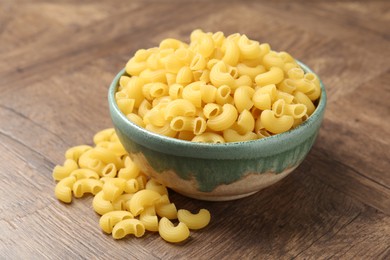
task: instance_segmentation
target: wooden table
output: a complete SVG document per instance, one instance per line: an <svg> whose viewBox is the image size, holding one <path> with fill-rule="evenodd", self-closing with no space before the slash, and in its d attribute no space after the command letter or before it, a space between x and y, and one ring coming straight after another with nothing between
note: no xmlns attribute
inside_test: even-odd
<svg viewBox="0 0 390 260"><path fill-rule="evenodd" d="M390 30L390 3L386 1L181 1L95 1L1 0L0 5L0 254L0 259L77 259L81 258L132 259L276 259L285 258L314 259L321 258L370 259L390 259ZM328 106L320 134L314 147L302 165L284 180L250 197L230 202L205 202L189 199L172 192L172 199L180 208L197 209L205 206L212 212L212 221L208 227L192 234L189 240L179 245L167 244L156 234L147 234L142 240L131 237L118 241L102 233L98 225L98 215L93 212L91 205L92 197L83 198L66 205L57 201L53 194L55 183L51 176L52 167L63 162L66 149L77 144L91 144L95 132L112 126L107 107L107 89L110 81L137 49L155 46L164 38L173 37L188 41L189 34L195 27L208 31L241 32L262 42L268 42L277 50L286 50L308 65L321 76L327 88Z"/></svg>

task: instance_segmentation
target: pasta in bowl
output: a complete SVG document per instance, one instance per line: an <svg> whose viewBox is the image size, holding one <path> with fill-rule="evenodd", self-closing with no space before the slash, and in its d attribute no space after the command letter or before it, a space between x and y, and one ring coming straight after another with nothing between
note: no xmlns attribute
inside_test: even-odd
<svg viewBox="0 0 390 260"><path fill-rule="evenodd" d="M133 159L142 167L144 172L166 186L186 196L206 200L229 200L248 196L284 178L301 163L311 148L319 131L326 105L326 95L324 86L317 76L305 65L284 52L277 53L270 50L269 45L258 44L241 35L237 34L225 37L221 33L209 34L193 31L189 45L173 39L162 40L158 51L140 50L117 75L110 86L108 98L112 120L120 140ZM221 47L217 47L218 41L222 42Z"/></svg>

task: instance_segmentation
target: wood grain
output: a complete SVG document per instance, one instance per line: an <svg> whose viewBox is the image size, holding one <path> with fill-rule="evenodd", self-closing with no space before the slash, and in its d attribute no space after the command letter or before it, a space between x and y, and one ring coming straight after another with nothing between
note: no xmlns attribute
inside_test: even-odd
<svg viewBox="0 0 390 260"><path fill-rule="evenodd" d="M390 20L390 5L388 1L245 1L178 1L89 1L63 0L53 1L2 0L0 4L0 158L0 259L92 259L292 259L390 259L390 85L390 33L387 25ZM320 75L327 88L328 98L327 112L317 141L304 163L284 180L250 197L230 202L206 202L193 200L172 192L172 199L179 208L197 209L204 207L211 211L213 221L205 229L191 233L191 238L182 244L174 245L165 242L156 234L149 233L142 239L128 238L118 241L102 233L98 225L98 217L91 208L92 196L77 200L66 206L56 200L53 193L55 183L51 176L52 167L64 161L64 153L68 147L80 144L91 144L93 133L112 126L106 100L108 84L136 49L156 46L163 38L174 37L187 41L190 32L196 27L207 31L242 32L252 38L269 43L277 50L286 50L311 67Z"/></svg>

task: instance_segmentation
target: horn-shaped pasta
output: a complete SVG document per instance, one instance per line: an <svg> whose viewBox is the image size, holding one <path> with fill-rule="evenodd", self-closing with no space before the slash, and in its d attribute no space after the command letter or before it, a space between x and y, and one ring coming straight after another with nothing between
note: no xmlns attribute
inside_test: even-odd
<svg viewBox="0 0 390 260"><path fill-rule="evenodd" d="M77 180L73 185L73 193L76 198L81 198L86 193L91 193L94 195L95 195L102 190L103 185L101 181L100 180L92 179L80 179L82 180Z"/></svg>
<svg viewBox="0 0 390 260"><path fill-rule="evenodd" d="M295 98L297 102L302 104L306 106L307 110L307 113L309 116L314 112L315 108L314 104L313 103L308 96L301 92L297 91L296 91L294 95Z"/></svg>
<svg viewBox="0 0 390 260"><path fill-rule="evenodd" d="M170 120L175 117L178 116L194 116L196 112L196 108L193 103L185 99L178 99L174 100L168 104L165 110L165 118L166 120Z"/></svg>
<svg viewBox="0 0 390 260"><path fill-rule="evenodd" d="M215 86L211 85L202 84L200 87L201 97L202 101L206 103L211 103L215 102L216 98L217 89Z"/></svg>
<svg viewBox="0 0 390 260"><path fill-rule="evenodd" d="M223 131L223 138L224 138L226 142L239 142L253 140L257 139L257 135L253 132L249 132L242 134L240 134L236 131L232 129L226 129L224 130Z"/></svg>
<svg viewBox="0 0 390 260"><path fill-rule="evenodd" d="M142 91L143 85L146 83L145 80L139 77L135 76L131 77L123 91L127 93L129 99L130 98L131 98L135 100L134 107L138 109L141 103L144 98Z"/></svg>
<svg viewBox="0 0 390 260"><path fill-rule="evenodd" d="M217 61L215 65L211 68L210 74L210 78L211 82L214 86L219 87L223 85L234 86L235 86L235 80L234 78L229 72L228 66L222 61Z"/></svg>
<svg viewBox="0 0 390 260"><path fill-rule="evenodd" d="M216 102L217 104L222 105L228 103L232 103L233 99L230 94L232 93L231 88L227 85L223 85L219 87L218 88L216 94Z"/></svg>
<svg viewBox="0 0 390 260"><path fill-rule="evenodd" d="M105 214L100 217L99 224L102 229L105 233L111 234L115 225L119 222L126 219L132 219L134 218L132 214L128 211L124 211L116 210L117 211L112 211Z"/></svg>
<svg viewBox="0 0 390 260"><path fill-rule="evenodd" d="M199 38L198 49L199 53L206 58L208 58L213 54L215 47L213 39L211 35L206 34L202 34Z"/></svg>
<svg viewBox="0 0 390 260"><path fill-rule="evenodd" d="M99 175L96 172L89 169L77 169L73 171L72 171L70 175L76 177L77 180L84 179L94 179L98 180L99 179Z"/></svg>
<svg viewBox="0 0 390 260"><path fill-rule="evenodd" d="M105 148L101 147L96 147L88 152L90 152L90 157L96 159L97 159L107 164L109 163L113 163L116 167L117 169L122 167L122 163L119 157L117 156L111 151Z"/></svg>
<svg viewBox="0 0 390 260"><path fill-rule="evenodd" d="M157 215L161 217L165 217L169 219L177 219L177 211L176 207L174 203L170 203L168 204L162 204L156 205L155 210L156 208Z"/></svg>
<svg viewBox="0 0 390 260"><path fill-rule="evenodd" d="M283 70L278 67L271 67L269 71L262 73L256 76L255 81L258 86L265 86L271 84L277 84L281 82L284 78L284 74Z"/></svg>
<svg viewBox="0 0 390 260"><path fill-rule="evenodd" d="M142 223L142 222L137 219L126 219L117 223L112 230L112 235L114 239L120 239L126 236L127 235L132 234L136 236L137 237L141 237L144 235L145 231L145 227Z"/></svg>
<svg viewBox="0 0 390 260"><path fill-rule="evenodd" d="M225 50L225 54L222 59L224 63L225 63L232 66L236 66L239 60L240 55L240 51L238 46L236 42L232 39L229 39L229 38L225 40L224 44Z"/></svg>
<svg viewBox="0 0 390 260"><path fill-rule="evenodd" d="M257 75L258 75L265 72L266 71L263 65L258 65L255 67L251 67L245 64L241 63L237 65L237 69L240 76L244 76L245 75L249 77L250 77L251 81L254 81Z"/></svg>
<svg viewBox="0 0 390 260"><path fill-rule="evenodd" d="M66 159L63 165L62 166L60 165L55 166L52 173L52 177L56 180L61 180L69 176L74 171L77 169L78 169L78 165L76 161L72 159Z"/></svg>
<svg viewBox="0 0 390 260"><path fill-rule="evenodd" d="M285 111L287 115L291 115L294 119L298 119L303 117L307 112L307 108L305 105L301 104L289 104L285 106Z"/></svg>
<svg viewBox="0 0 390 260"><path fill-rule="evenodd" d="M116 210L124 210L129 211L129 203L128 203L131 199L134 194L126 193L121 195L116 199L116 200L112 202L113 209Z"/></svg>
<svg viewBox="0 0 390 260"><path fill-rule="evenodd" d="M225 104L222 108L222 113L219 115L208 120L207 122L207 126L211 129L215 131L221 131L226 129L232 126L236 120L238 116L238 113L236 109L233 105L229 104Z"/></svg>
<svg viewBox="0 0 390 260"><path fill-rule="evenodd" d="M205 105L203 109L203 113L207 119L209 119L219 115L221 113L222 109L223 108L219 105L214 103L209 103Z"/></svg>
<svg viewBox="0 0 390 260"><path fill-rule="evenodd" d="M181 242L185 240L189 237L190 233L190 232L188 228L185 224L181 222L176 226L175 227L171 221L168 218L164 217L160 220L159 225L159 233L161 237L165 240L169 242L176 243Z"/></svg>
<svg viewBox="0 0 390 260"><path fill-rule="evenodd" d="M114 208L111 202L103 198L104 193L103 191L99 191L95 196L92 203L94 209L98 214L103 215L106 213L114 210Z"/></svg>
<svg viewBox="0 0 390 260"><path fill-rule="evenodd" d="M263 63L266 68L269 69L273 67L278 67L283 72L284 63L285 63L281 57L275 52L272 51L268 53L263 57ZM274 84L276 84L275 82Z"/></svg>
<svg viewBox="0 0 390 260"><path fill-rule="evenodd" d="M237 126L240 134L248 133L253 131L255 126L255 120L251 113L247 110L243 110L240 114L237 120Z"/></svg>
<svg viewBox="0 0 390 260"><path fill-rule="evenodd" d="M120 169L118 173L118 177L127 180L135 178L139 175L140 170L137 164L136 164L128 157L125 161L125 167Z"/></svg>
<svg viewBox="0 0 390 260"><path fill-rule="evenodd" d="M277 101L273 103L272 108L273 113L274 111L275 116L280 117L284 115L285 113L285 101L282 99L281 99L277 100Z"/></svg>
<svg viewBox="0 0 390 260"><path fill-rule="evenodd" d="M168 123L165 124L165 125L161 127L155 126L151 124L147 124L144 128L152 132L162 135L170 137L174 137L177 133L177 132L170 128L170 124Z"/></svg>
<svg viewBox="0 0 390 260"><path fill-rule="evenodd" d="M146 208L145 208L143 212L140 214L139 219L144 225L146 230L155 232L158 231L158 219L154 206L150 206Z"/></svg>
<svg viewBox="0 0 390 260"><path fill-rule="evenodd" d="M158 192L161 196L169 194L168 193L168 191L166 187L160 183L153 179L149 179L151 180L148 180L145 186L145 189L150 190L152 190Z"/></svg>
<svg viewBox="0 0 390 260"><path fill-rule="evenodd" d="M261 50L260 49L259 42L249 40L247 36L246 35L242 35L239 39L238 41L238 45L242 59L253 59L259 57L260 55Z"/></svg>
<svg viewBox="0 0 390 260"><path fill-rule="evenodd" d="M82 145L78 146L75 146L68 149L65 154L65 158L67 159L71 159L75 161L76 162L78 162L79 159L82 154L91 149L92 149L92 147L88 145ZM94 139L95 141L95 138Z"/></svg>
<svg viewBox="0 0 390 260"><path fill-rule="evenodd" d="M132 113L134 108L135 102L135 100L131 98L119 98L121 99L116 99L117 104L121 112L126 115Z"/></svg>
<svg viewBox="0 0 390 260"><path fill-rule="evenodd" d="M202 70L206 68L207 64L205 57L200 53L197 53L192 60L190 65L190 69L194 71L198 70Z"/></svg>
<svg viewBox="0 0 390 260"><path fill-rule="evenodd" d="M253 94L254 96L255 91L254 89L248 86L244 86L237 88L234 93L234 99L235 105L239 113L240 113L244 110L250 110L254 104L252 100Z"/></svg>
<svg viewBox="0 0 390 260"><path fill-rule="evenodd" d="M171 86L170 84L169 91L169 96L173 99L178 99L182 98L182 96L183 86L180 84L172 84Z"/></svg>
<svg viewBox="0 0 390 260"><path fill-rule="evenodd" d="M180 209L178 212L177 216L179 221L187 225L188 228L194 230L203 228L208 225L211 219L211 216L209 211L205 209L201 209L197 214L193 214L189 211L188 210Z"/></svg>
<svg viewBox="0 0 390 260"><path fill-rule="evenodd" d="M69 203L72 201L72 191L73 185L76 181L76 178L73 176L69 176L65 178L64 178L60 181L57 184L55 188L55 195L57 198L58 199L62 201L62 202Z"/></svg>
<svg viewBox="0 0 390 260"><path fill-rule="evenodd" d="M282 115L280 118L276 117L274 111L270 110L264 110L261 114L261 122L265 129L275 134L281 133L290 130L294 122L294 118L292 116L286 115Z"/></svg>
<svg viewBox="0 0 390 260"><path fill-rule="evenodd" d="M138 191L139 189L139 182L135 179L131 179L126 182L124 191L127 193L134 193Z"/></svg>
<svg viewBox="0 0 390 260"><path fill-rule="evenodd" d="M148 68L144 70L139 74L139 77L145 81L145 83L158 82L166 83L166 81L165 70L161 69L157 70L152 70Z"/></svg>
<svg viewBox="0 0 390 260"><path fill-rule="evenodd" d="M101 176L106 177L116 177L117 173L117 169L114 163L109 163L102 169L101 174Z"/></svg>
<svg viewBox="0 0 390 260"><path fill-rule="evenodd" d="M144 209L146 207L154 205L155 202L158 201L161 196L158 192L151 190L141 190L136 193L133 196L130 201L130 211L134 216L138 216Z"/></svg>
<svg viewBox="0 0 390 260"><path fill-rule="evenodd" d="M201 107L201 101L202 103L201 94L201 85L203 85L205 83L201 81L197 81L190 84L185 87L184 88L182 94L183 99L190 101L191 103L195 105L195 107Z"/></svg>
<svg viewBox="0 0 390 260"><path fill-rule="evenodd" d="M112 178L107 181L104 184L102 189L104 194L103 197L105 200L112 201L116 200L124 191L126 186L126 181L125 179L117 178Z"/></svg>
<svg viewBox="0 0 390 260"><path fill-rule="evenodd" d="M178 71L176 78L176 83L184 85L186 85L192 82L193 77L192 72L189 67L185 67L187 66L183 67Z"/></svg>

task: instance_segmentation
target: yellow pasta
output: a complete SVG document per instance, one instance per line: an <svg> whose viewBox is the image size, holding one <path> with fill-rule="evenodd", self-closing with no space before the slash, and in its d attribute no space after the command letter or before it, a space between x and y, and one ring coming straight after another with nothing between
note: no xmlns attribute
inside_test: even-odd
<svg viewBox="0 0 390 260"><path fill-rule="evenodd" d="M120 221L113 227L112 231L112 235L114 239L119 239L123 238L127 235L132 234L137 237L141 237L144 235L145 231L145 227L142 223L142 222L137 219L125 219Z"/></svg>
<svg viewBox="0 0 390 260"><path fill-rule="evenodd" d="M234 93L234 102L237 109L240 114L243 110L250 110L254 104L254 102L252 100L253 94L254 96L255 91L254 89L248 86L242 86L238 88L237 88Z"/></svg>
<svg viewBox="0 0 390 260"><path fill-rule="evenodd" d="M238 116L238 112L234 106L229 104L225 104L222 108L222 113L217 116L210 118L207 122L207 126L211 129L215 131L221 131L226 129L232 126L236 120Z"/></svg>
<svg viewBox="0 0 390 260"><path fill-rule="evenodd" d="M242 134L244 133L253 132L255 125L255 120L253 116L249 111L245 109L240 114L237 120L237 126L238 132Z"/></svg>
<svg viewBox="0 0 390 260"><path fill-rule="evenodd" d="M99 224L102 229L105 233L111 234L113 229L116 224L123 220L128 219L132 219L134 218L130 212L126 211L120 211L116 210L118 211L112 211L105 214L100 217Z"/></svg>
<svg viewBox="0 0 390 260"><path fill-rule="evenodd" d="M265 129L275 134L276 134L288 131L292 126L294 122L294 118L291 116L287 115L283 115L280 117L276 117L275 112L271 110L264 110L261 115L261 122Z"/></svg>
<svg viewBox="0 0 390 260"><path fill-rule="evenodd" d="M89 169L76 169L70 173L70 176L74 176L77 180L84 179L94 179L98 180L99 178L99 174L94 171L93 171Z"/></svg>
<svg viewBox="0 0 390 260"><path fill-rule="evenodd" d="M68 204L72 201L72 190L75 198L79 198L88 193L93 194L92 207L100 216L99 225L105 233L112 233L113 239L120 239L129 234L133 234L137 237L142 237L146 230L155 232L159 231L167 241L178 242L189 237L189 231L185 224L180 224L176 227L172 226L167 229L163 224L165 220L159 224L159 218L177 219L178 212L174 203L170 202L167 188L155 180L147 177L134 162L124 149L113 129L107 129L95 134L96 147L84 146L73 147L68 151L69 161L60 167L67 168L53 177L60 180L55 188L55 197ZM97 172L88 168L79 168L75 160L79 161L81 167L93 163L99 162L103 167ZM152 103L157 107L164 105L165 98ZM197 115L203 115L202 109L197 109ZM189 141L196 135L192 133L187 137ZM205 117L199 117L205 125ZM126 84L127 79L123 79L122 84ZM200 138L206 139L207 134ZM207 137L211 139L218 140L214 137ZM209 134L218 136L217 134L209 133ZM57 171L62 168L57 167Z"/></svg>
<svg viewBox="0 0 390 260"><path fill-rule="evenodd" d="M166 196L168 193L168 191L166 187L160 183L153 179L149 179L151 180L148 180L145 186L145 189L150 190L152 190L158 192L161 196L165 194Z"/></svg>
<svg viewBox="0 0 390 260"><path fill-rule="evenodd" d="M145 208L143 212L140 214L139 219L144 226L146 230L155 232L158 231L158 219L154 206L150 206L146 208Z"/></svg>
<svg viewBox="0 0 390 260"><path fill-rule="evenodd" d="M223 132L223 137L226 142L241 142L245 141L256 140L257 138L257 137L256 133L252 132L248 132L243 134L240 134L236 131L232 129L225 129Z"/></svg>
<svg viewBox="0 0 390 260"><path fill-rule="evenodd" d="M280 83L283 79L284 78L284 74L283 70L278 67L271 67L269 71L262 73L256 76L255 81L258 86L265 86L271 84L276 84Z"/></svg>
<svg viewBox="0 0 390 260"><path fill-rule="evenodd" d="M62 202L69 203L72 201L72 191L73 185L76 181L76 178L73 176L69 176L64 178L59 182L58 182L55 188L55 195L57 198L58 199L62 201Z"/></svg>
<svg viewBox="0 0 390 260"><path fill-rule="evenodd" d="M129 211L129 202L131 199L133 195L133 193L125 193L121 195L115 200L111 203L113 208L113 210L124 210Z"/></svg>
<svg viewBox="0 0 390 260"><path fill-rule="evenodd" d="M113 211L114 209L112 202L103 198L104 194L104 192L103 191L99 191L95 196L92 203L93 208L97 214L103 215L108 212Z"/></svg>
<svg viewBox="0 0 390 260"><path fill-rule="evenodd" d="M211 216L209 211L205 209L201 209L197 214L193 214L189 211L188 210L180 209L177 214L178 220L186 225L189 229L193 229L194 230L203 228L208 225L211 219Z"/></svg>
<svg viewBox="0 0 390 260"><path fill-rule="evenodd" d="M223 85L234 86L235 86L235 80L233 76L229 73L229 68L227 64L222 61L219 61L211 68L210 73L210 80L213 85L217 87L219 87Z"/></svg>
<svg viewBox="0 0 390 260"><path fill-rule="evenodd" d="M225 141L223 137L218 134L210 132L206 132L202 134L194 137L191 141L195 142L208 143L215 143L213 144L221 143L225 143Z"/></svg>
<svg viewBox="0 0 390 260"><path fill-rule="evenodd" d="M175 227L171 221L168 218L164 217L160 220L159 225L159 233L161 237L165 240L169 242L176 243L181 242L185 240L189 237L190 233L190 232L188 228L185 224L181 222L176 226Z"/></svg>
<svg viewBox="0 0 390 260"><path fill-rule="evenodd" d="M138 216L145 208L146 207L154 205L154 204L161 196L158 192L151 190L141 190L134 194L130 201L130 211L134 216Z"/></svg>
<svg viewBox="0 0 390 260"><path fill-rule="evenodd" d="M161 217L165 217L169 219L177 219L177 211L176 207L174 203L170 203L168 204L160 204L155 207L157 215Z"/></svg>
<svg viewBox="0 0 390 260"><path fill-rule="evenodd" d="M76 162L78 162L79 159L82 154L91 149L92 149L92 147L88 145L79 145L81 146L76 146L68 149L65 154L65 158L67 159L71 159L75 161Z"/></svg>
<svg viewBox="0 0 390 260"><path fill-rule="evenodd" d="M177 116L194 116L196 112L196 108L193 103L187 100L183 99L178 99L174 100L168 104L165 110L165 118L166 120L170 120Z"/></svg>
<svg viewBox="0 0 390 260"><path fill-rule="evenodd" d="M66 159L63 165L64 166L59 165L55 166L53 170L52 175L55 180L61 180L69 176L74 170L78 169L78 165L76 161L73 159ZM69 156L72 157L74 156Z"/></svg>
<svg viewBox="0 0 390 260"><path fill-rule="evenodd" d="M90 193L94 195L95 195L102 190L103 185L101 181L96 179L79 179L81 180L77 180L73 185L73 193L76 198L81 198L86 193Z"/></svg>

